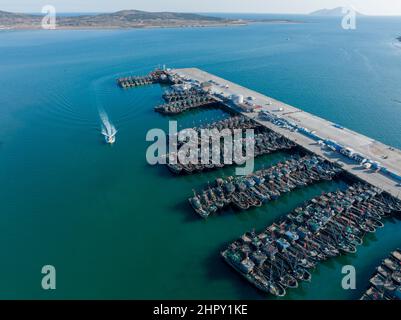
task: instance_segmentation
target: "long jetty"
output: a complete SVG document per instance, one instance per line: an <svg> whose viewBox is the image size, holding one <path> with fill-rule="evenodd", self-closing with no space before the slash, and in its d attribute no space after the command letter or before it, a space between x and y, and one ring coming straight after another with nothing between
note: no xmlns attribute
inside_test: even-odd
<svg viewBox="0 0 401 320"><path fill-rule="evenodd" d="M343 170L363 181L388 193L394 197L401 199L401 151L324 119L229 81L196 68L167 70L169 77L176 79L185 84L207 88L210 96L217 100L227 109L240 114L257 122L269 129L276 132L305 149L313 153L341 166Z"/></svg>

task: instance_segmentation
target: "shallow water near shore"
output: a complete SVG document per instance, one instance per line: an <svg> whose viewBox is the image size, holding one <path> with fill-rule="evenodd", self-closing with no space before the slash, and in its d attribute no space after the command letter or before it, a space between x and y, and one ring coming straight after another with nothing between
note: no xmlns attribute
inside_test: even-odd
<svg viewBox="0 0 401 320"><path fill-rule="evenodd" d="M401 82L401 50L393 44L401 29L401 18L360 18L356 30L349 32L341 29L341 22L331 19L296 17L308 21L303 24L256 24L244 27L184 29L68 31L0 31L0 259L0 298L21 298L58 299L62 298L161 299L272 299L256 290L226 265L219 255L220 250L247 230L261 230L303 202L323 192L346 187L345 181L325 182L295 191L261 208L242 213L228 210L205 221L197 217L186 202L193 189L199 189L219 177L233 175L235 167L196 175L175 177L164 167L152 167L146 163L145 153L149 143L145 141L147 130L154 128L168 129L168 119L177 119L180 129L228 117L223 111L211 109L189 112L174 118L164 117L154 112L153 107L161 102L163 88L157 85L122 91L114 81L121 75L144 75L160 64L176 67L197 67L326 118L395 147L401 148L401 93L398 87ZM393 250L401 246L401 221L390 218L384 227L368 237L356 254L333 259L320 265L313 273L312 282L288 292L287 299L359 299L375 267ZM103 108L118 131L116 145L106 145L102 136L98 109ZM41 289L41 267L47 264L55 265L57 272L57 290L49 292ZM341 288L341 267L346 264L355 265L357 272L357 289L346 291ZM258 158L255 167L269 166L287 158L289 154L282 152Z"/></svg>

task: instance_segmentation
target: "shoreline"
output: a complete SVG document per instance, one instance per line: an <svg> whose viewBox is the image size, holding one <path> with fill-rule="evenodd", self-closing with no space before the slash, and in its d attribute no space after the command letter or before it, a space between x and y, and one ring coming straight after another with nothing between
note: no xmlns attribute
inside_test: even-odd
<svg viewBox="0 0 401 320"><path fill-rule="evenodd" d="M160 29L183 28L202 28L219 27L242 26L247 26L253 24L276 24L285 25L302 24L307 22L300 21L278 20L274 20L260 21L256 20L250 21L241 21L239 20L234 22L221 23L209 24L193 24L171 25L146 25L124 26L109 26L105 25L99 26L57 26L56 24L56 29L43 29L41 25L37 26L28 25L12 26L8 26L0 25L0 30L30 31L39 30L53 31L58 30L121 30L144 29Z"/></svg>

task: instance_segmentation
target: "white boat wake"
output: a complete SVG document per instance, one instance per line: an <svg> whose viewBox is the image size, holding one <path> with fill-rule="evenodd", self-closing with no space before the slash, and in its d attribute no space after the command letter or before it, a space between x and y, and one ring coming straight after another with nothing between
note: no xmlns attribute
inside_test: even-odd
<svg viewBox="0 0 401 320"><path fill-rule="evenodd" d="M99 108L99 116L101 120L101 124L102 128L101 131L102 135L104 135L106 143L111 144L115 142L117 132L118 132L114 126L110 121L107 114L104 109Z"/></svg>

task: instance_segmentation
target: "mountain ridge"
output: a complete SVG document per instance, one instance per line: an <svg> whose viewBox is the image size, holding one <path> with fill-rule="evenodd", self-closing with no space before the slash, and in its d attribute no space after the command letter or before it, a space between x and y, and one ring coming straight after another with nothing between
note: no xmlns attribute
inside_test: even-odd
<svg viewBox="0 0 401 320"><path fill-rule="evenodd" d="M328 9L326 8L314 11L309 14L309 15L314 16L327 16L338 17L346 15L343 12L343 7L335 7L337 8ZM363 14L355 10L357 16L363 16Z"/></svg>
<svg viewBox="0 0 401 320"><path fill-rule="evenodd" d="M57 16L56 22L58 28L132 28L155 27L169 27L192 26L208 26L232 24L238 24L243 23L242 20L235 20L197 14L191 13L163 12L151 12L136 10L121 10L113 13L102 13L91 15L86 14L73 16ZM20 13L14 13L0 10L0 28L21 29L40 29L42 20L45 15L39 15Z"/></svg>

